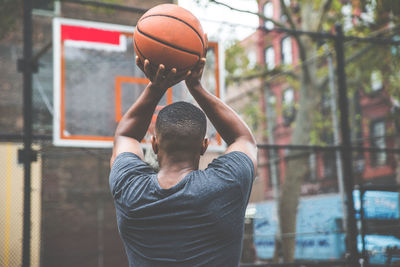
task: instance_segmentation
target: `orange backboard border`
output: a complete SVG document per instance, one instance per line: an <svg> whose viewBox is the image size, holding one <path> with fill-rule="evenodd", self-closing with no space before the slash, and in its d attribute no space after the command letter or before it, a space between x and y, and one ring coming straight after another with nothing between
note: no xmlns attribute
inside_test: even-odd
<svg viewBox="0 0 400 267"><path fill-rule="evenodd" d="M53 83L54 87L54 107L53 130L53 144L57 146L80 147L112 147L113 137L109 136L71 135L66 131L65 126L65 63L63 54L64 52L64 42L61 37L61 25L68 25L94 28L103 30L118 31L121 36L132 36L135 27L79 20L60 18L54 18L53 21L53 63L54 79ZM115 119L118 123L122 116L121 92L123 83L127 83L148 84L147 78L136 77L118 76L115 79ZM215 51L216 60L215 75L216 84L215 95L223 100L224 95L222 79L223 70L220 69L223 64L222 54L220 52L220 45L216 42L209 42L209 47ZM223 151L225 147L218 133L216 146L210 146L209 150L214 151ZM167 104L173 103L172 87L167 92ZM158 109L162 108L159 105ZM146 147L147 144L142 144Z"/></svg>

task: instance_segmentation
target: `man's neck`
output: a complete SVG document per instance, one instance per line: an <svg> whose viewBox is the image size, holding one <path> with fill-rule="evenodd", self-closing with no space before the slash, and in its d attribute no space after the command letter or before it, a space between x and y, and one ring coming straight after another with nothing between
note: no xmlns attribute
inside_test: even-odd
<svg viewBox="0 0 400 267"><path fill-rule="evenodd" d="M192 171L198 169L200 156L191 155L186 157L182 157L182 156L178 158L173 156L169 156L164 154L158 157L160 169L157 176L160 186L165 189L169 188L175 185L180 181L188 174Z"/></svg>

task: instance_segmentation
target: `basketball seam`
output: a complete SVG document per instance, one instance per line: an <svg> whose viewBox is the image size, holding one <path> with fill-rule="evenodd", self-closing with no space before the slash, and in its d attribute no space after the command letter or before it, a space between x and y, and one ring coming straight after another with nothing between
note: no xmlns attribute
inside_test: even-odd
<svg viewBox="0 0 400 267"><path fill-rule="evenodd" d="M134 40L135 46L139 54L145 59L146 58L142 51L140 50L136 42L136 40ZM184 68L186 69L182 69L185 70L189 68ZM196 55L198 56L197 53Z"/></svg>
<svg viewBox="0 0 400 267"><path fill-rule="evenodd" d="M186 52L190 54L198 56L200 59L200 54L177 46L163 41L159 39L145 33L141 31L139 27L138 26L136 27L137 31L146 36L149 38L150 38L163 44L176 49L179 50Z"/></svg>
<svg viewBox="0 0 400 267"><path fill-rule="evenodd" d="M140 55L144 58L145 58L145 57L142 52L142 50L141 52L136 42L136 40L134 40L135 46Z"/></svg>
<svg viewBox="0 0 400 267"><path fill-rule="evenodd" d="M160 16L172 18L182 22L191 28L198 36L199 37L202 44L203 48L205 47L202 36L200 34L195 28L185 21L181 19L171 15L157 14L152 14L140 19L140 21L141 21L150 17L156 16ZM139 23L138 24L139 26Z"/></svg>

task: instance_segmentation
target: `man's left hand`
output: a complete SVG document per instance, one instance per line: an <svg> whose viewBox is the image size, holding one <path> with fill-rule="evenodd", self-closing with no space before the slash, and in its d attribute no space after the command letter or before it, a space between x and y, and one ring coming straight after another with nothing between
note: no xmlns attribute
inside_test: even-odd
<svg viewBox="0 0 400 267"><path fill-rule="evenodd" d="M187 78L191 74L191 70L186 72L178 74L176 68L172 68L171 70L166 70L164 65L162 64L159 65L157 70L151 65L149 60L145 59L143 63L138 56L136 56L136 63L139 68L143 71L147 78L151 81L152 85L151 86L160 90L164 92L169 88L183 80Z"/></svg>

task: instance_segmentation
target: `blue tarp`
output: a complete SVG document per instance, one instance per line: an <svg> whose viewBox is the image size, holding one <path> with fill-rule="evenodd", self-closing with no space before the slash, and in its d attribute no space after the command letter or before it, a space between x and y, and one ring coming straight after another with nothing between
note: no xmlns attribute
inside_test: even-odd
<svg viewBox="0 0 400 267"><path fill-rule="evenodd" d="M365 192L363 197L364 201L364 214L365 218L384 219L399 219L399 192L371 191ZM358 211L360 210L360 193L357 189L353 193L355 209Z"/></svg>
<svg viewBox="0 0 400 267"><path fill-rule="evenodd" d="M342 259L345 251L345 235L340 232L340 226L342 215L342 205L340 196L337 194L328 194L300 198L296 227L296 242L295 259L323 260ZM277 228L276 208L274 202L271 201L254 204L256 211L254 217L254 240L257 256L261 259L270 259L273 257L275 242L274 240ZM399 193L395 192L387 192L367 191L364 196L364 204L365 218L383 219L399 219ZM377 251L385 251L386 247L394 246L398 244L400 240L392 236L375 236L369 235L366 237L367 249L373 254L370 262L383 263L387 256ZM359 197L359 191L354 191L355 211L359 211L360 204ZM358 244L361 252L361 238Z"/></svg>
<svg viewBox="0 0 400 267"><path fill-rule="evenodd" d="M365 238L365 246L369 256L369 263L376 264L382 264L386 262L387 258L386 252L386 248L391 247L396 247L400 250L400 239L393 236L371 235L367 235ZM362 241L359 235L358 242L358 247L359 251L362 251ZM396 259L397 261L400 259Z"/></svg>
<svg viewBox="0 0 400 267"><path fill-rule="evenodd" d="M338 229L336 219L342 217L342 212L340 198L336 194L322 196L302 198L299 204L297 222L296 249L295 255L296 259L311 259L315 260L324 259L339 259L344 251L343 237L337 234ZM272 258L275 244L274 239L277 227L277 221L274 201L256 204L256 215L254 219L254 229L255 233L254 240L258 257L265 259Z"/></svg>

